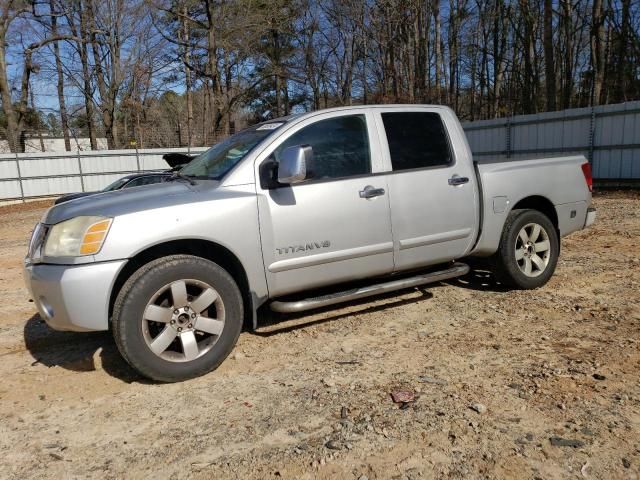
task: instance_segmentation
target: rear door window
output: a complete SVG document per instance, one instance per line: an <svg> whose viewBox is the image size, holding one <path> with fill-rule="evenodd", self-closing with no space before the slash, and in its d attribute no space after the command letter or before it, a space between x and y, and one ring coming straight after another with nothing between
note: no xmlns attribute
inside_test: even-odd
<svg viewBox="0 0 640 480"><path fill-rule="evenodd" d="M439 114L432 112L387 112L381 114L384 127L386 134L393 171L447 166L453 163L453 159L445 127Z"/></svg>

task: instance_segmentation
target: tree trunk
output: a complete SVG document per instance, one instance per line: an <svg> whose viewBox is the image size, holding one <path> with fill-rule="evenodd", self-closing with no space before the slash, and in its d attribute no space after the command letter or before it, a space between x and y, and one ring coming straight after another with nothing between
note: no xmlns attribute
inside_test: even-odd
<svg viewBox="0 0 640 480"><path fill-rule="evenodd" d="M546 96L547 106L547 111L556 111L556 81L554 55L553 32L553 19L552 0L544 0L544 41L545 63Z"/></svg>
<svg viewBox="0 0 640 480"><path fill-rule="evenodd" d="M592 105L599 105L601 100L604 78L605 48L605 34L604 23L603 0L593 0L591 35L591 63L593 75L592 94Z"/></svg>
<svg viewBox="0 0 640 480"><path fill-rule="evenodd" d="M449 0L449 15L450 19L449 24L448 40L449 48L449 82L448 95L449 103L456 112L458 110L456 100L456 86L458 55L457 45L458 29L457 6L455 0Z"/></svg>
<svg viewBox="0 0 640 480"><path fill-rule="evenodd" d="M274 87L275 97L275 117L277 118L281 116L281 94L280 77L276 70L276 72L274 75Z"/></svg>
<svg viewBox="0 0 640 480"><path fill-rule="evenodd" d="M3 30L0 34L0 95L2 102L2 106L5 116L7 124L7 129L6 136L11 152L16 152L20 150L19 146L21 135L19 131L18 120L11 96L11 89L8 82L6 56L6 44L5 36L6 34Z"/></svg>
<svg viewBox="0 0 640 480"><path fill-rule="evenodd" d="M70 134L69 135L68 117L64 93L64 79L62 67L62 62L60 57L59 42L55 41L53 44L53 49L55 60L57 76L57 93L58 97L62 132L66 151L71 151ZM57 17L54 0L50 0L49 3L51 14L51 32L53 36L57 36Z"/></svg>
<svg viewBox="0 0 640 480"><path fill-rule="evenodd" d="M571 0L561 0L562 10L562 32L564 39L563 71L562 80L562 108L566 109L571 108L571 101L573 94L573 49L574 39L571 22L572 18L572 5Z"/></svg>
<svg viewBox="0 0 640 480"><path fill-rule="evenodd" d="M191 62L190 35L189 25L186 20L187 11L186 7L183 7L182 28L182 40L184 44L183 51L183 58L185 78L185 91L187 107L187 145L190 150L192 143L193 107L192 81L190 68Z"/></svg>
<svg viewBox="0 0 640 480"><path fill-rule="evenodd" d="M94 114L94 108L91 83L91 79L89 70L87 50L86 44L81 44L80 48L83 53L81 55L81 60L83 72L83 93L85 101L85 109L88 133L90 142L90 146L92 150L97 150L97 144Z"/></svg>
<svg viewBox="0 0 640 480"><path fill-rule="evenodd" d="M283 97L284 115L287 116L290 114L290 104L289 93L288 89L289 87L287 78L285 77L283 80Z"/></svg>
<svg viewBox="0 0 640 480"><path fill-rule="evenodd" d="M415 87L415 97L420 102L426 101L425 94L427 83L427 71L426 67L428 61L426 36L428 31L425 22L425 11L424 4L420 3L416 12L415 33L415 52L414 57Z"/></svg>
<svg viewBox="0 0 640 480"><path fill-rule="evenodd" d="M437 102L441 103L441 97L440 89L441 83L440 66L442 61L441 46L441 31L440 8L440 0L434 0L433 3L435 22L435 36L434 40L435 56L435 85Z"/></svg>
<svg viewBox="0 0 640 480"><path fill-rule="evenodd" d="M616 71L615 94L615 101L624 103L627 99L625 72L629 69L629 62L627 53L632 41L629 37L630 17L630 0L621 0L622 5L621 26L619 35L616 55L617 59Z"/></svg>
<svg viewBox="0 0 640 480"><path fill-rule="evenodd" d="M503 0L496 0L493 14L494 18L493 39L493 53L494 63L493 68L494 76L492 101L490 116L495 118L500 115L500 103L502 91L502 86L507 63L506 56L506 50L507 34L506 30L507 20L511 10L505 6ZM489 69L488 60L486 60L486 78L488 83L489 75ZM512 113L513 106L509 104Z"/></svg>
<svg viewBox="0 0 640 480"><path fill-rule="evenodd" d="M215 6L213 0L206 0L208 24L207 41L207 59L209 71L208 73L211 79L210 104L210 117L213 121L213 126L214 134L219 121L219 117L217 97L220 88L219 81L217 55L217 41L215 29Z"/></svg>
<svg viewBox="0 0 640 480"><path fill-rule="evenodd" d="M201 144L204 146L209 146L208 139L208 133L207 118L209 118L208 109L210 105L210 93L209 85L207 81L205 81L203 87L203 100L202 105L203 109L202 114L201 131L202 139Z"/></svg>
<svg viewBox="0 0 640 480"><path fill-rule="evenodd" d="M44 141L42 133L40 118L35 106L34 94L32 88L29 88L31 108L35 116L35 125L36 133L38 137L40 149L41 152L45 152L45 148Z"/></svg>
<svg viewBox="0 0 640 480"><path fill-rule="evenodd" d="M535 55L534 45L535 41L532 14L531 15L529 0L520 0L521 14L524 26L524 32L522 36L522 48L524 59L523 86L523 97L522 102L524 114L536 113L536 109L535 86L536 82L534 69Z"/></svg>
<svg viewBox="0 0 640 480"><path fill-rule="evenodd" d="M91 149L98 150L94 120L94 102L92 93L91 78L89 67L88 52L88 48L89 36L83 4L79 1L79 10L80 33L82 40L77 43L80 54L82 68L83 82L83 91L85 103L85 111L87 119L87 126Z"/></svg>
<svg viewBox="0 0 640 480"><path fill-rule="evenodd" d="M115 114L117 91L119 83L116 73L117 69L117 64L120 60L119 55L118 43L110 45L110 65L112 73L108 86L105 77L105 72L102 64L100 60L103 56L100 51L100 43L97 38L96 34L95 15L93 9L92 0L87 0L87 8L85 9L88 19L88 24L92 32L89 37L95 64L95 71L96 79L100 96L100 107L108 149L113 149L117 148L117 134L115 122ZM118 35L110 35L110 39L115 38L117 43ZM115 25L114 30L119 30Z"/></svg>

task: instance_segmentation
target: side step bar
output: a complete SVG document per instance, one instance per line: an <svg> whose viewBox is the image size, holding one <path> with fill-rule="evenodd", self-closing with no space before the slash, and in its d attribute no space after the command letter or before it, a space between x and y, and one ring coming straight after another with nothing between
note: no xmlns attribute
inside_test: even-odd
<svg viewBox="0 0 640 480"><path fill-rule="evenodd" d="M275 301L270 304L271 310L282 313L291 313L300 312L363 298L397 290L404 289L457 277L467 274L470 269L468 265L456 262L449 268L442 270L372 285L352 289L340 292L294 301Z"/></svg>

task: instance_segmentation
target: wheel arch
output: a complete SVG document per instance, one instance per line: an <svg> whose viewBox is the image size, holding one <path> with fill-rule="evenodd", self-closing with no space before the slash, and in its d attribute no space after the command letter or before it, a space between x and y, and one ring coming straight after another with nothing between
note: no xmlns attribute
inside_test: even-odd
<svg viewBox="0 0 640 480"><path fill-rule="evenodd" d="M558 233L559 233L559 223L557 211L553 203L546 197L539 195L532 195L523 198L516 202L512 208L512 210L519 209L530 209L539 211L549 218Z"/></svg>
<svg viewBox="0 0 640 480"><path fill-rule="evenodd" d="M255 323L255 308L246 271L239 259L231 250L217 243L201 239L180 239L160 243L149 247L139 252L128 260L117 276L110 293L108 316L111 320L115 301L127 279L142 266L156 259L170 255L181 254L191 255L209 260L219 265L229 273L237 284L243 297L244 313L244 328L253 328Z"/></svg>
<svg viewBox="0 0 640 480"><path fill-rule="evenodd" d="M545 196L537 194L531 194L515 200L512 207L504 211L499 213L494 212L492 202L485 202L484 213L481 222L482 222L480 235L476 244L469 255L475 256L486 257L492 255L497 251L502 233L508 216L513 210L520 209L529 209L538 211L548 217L556 230L560 238L559 219L557 210L553 203Z"/></svg>

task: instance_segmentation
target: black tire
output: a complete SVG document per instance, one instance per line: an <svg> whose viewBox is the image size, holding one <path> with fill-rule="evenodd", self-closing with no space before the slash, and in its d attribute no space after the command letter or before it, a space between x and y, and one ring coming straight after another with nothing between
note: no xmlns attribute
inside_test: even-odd
<svg viewBox="0 0 640 480"><path fill-rule="evenodd" d="M497 280L507 287L519 289L534 289L545 285L554 273L557 263L560 247L558 233L555 227L548 217L539 211L528 209L517 209L510 212L504 226L498 250L491 258L492 267ZM522 229L532 224L542 226L542 232L547 234L549 246L548 261L543 269L538 269L537 264L533 266L535 276L526 275L522 268L526 268L525 263L527 259L516 260L516 243L524 244L518 237ZM546 256L539 254L546 252L535 252L535 244L531 253L526 247L517 248L520 252L525 251L529 258L534 254L546 260Z"/></svg>
<svg viewBox="0 0 640 480"><path fill-rule="evenodd" d="M243 303L240 291L232 276L220 266L210 261L199 257L187 255L172 255L155 260L143 266L132 275L123 286L115 301L112 320L113 334L118 348L125 360L140 374L152 380L163 382L177 382L200 376L217 368L231 352L236 343L242 328L243 320ZM149 324L143 320L147 306L157 293L170 284L188 279L191 281L202 282L214 288L223 306L224 316L224 326L218 336L195 331L196 319L194 322L194 337L206 336L210 346L202 350L201 356L189 361L170 361L154 353L145 337L149 338ZM164 327L160 323L160 328L169 328L168 322Z"/></svg>

